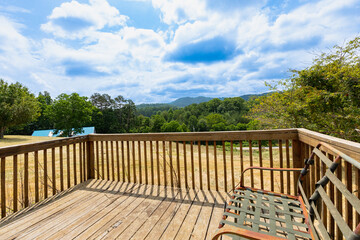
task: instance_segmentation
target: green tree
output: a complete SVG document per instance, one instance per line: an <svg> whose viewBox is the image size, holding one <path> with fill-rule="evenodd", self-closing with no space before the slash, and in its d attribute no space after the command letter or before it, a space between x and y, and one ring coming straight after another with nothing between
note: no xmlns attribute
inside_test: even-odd
<svg viewBox="0 0 360 240"><path fill-rule="evenodd" d="M221 129L225 129L226 123L226 121L221 114L213 113L212 113L207 116L206 117L207 125L210 129L210 131L220 131Z"/></svg>
<svg viewBox="0 0 360 240"><path fill-rule="evenodd" d="M358 37L353 40L348 42L345 46L335 46L332 52L322 54L314 60L313 65L303 70L292 70L293 74L291 78L280 82L276 89L283 90L264 97L258 98L255 102L250 114L264 126L268 128L279 127L302 127L347 139L354 140L359 140L359 136L354 129L360 127L360 38Z"/></svg>
<svg viewBox="0 0 360 240"><path fill-rule="evenodd" d="M161 126L161 131L164 132L182 132L182 130L183 130L178 121L173 120L168 123L164 123L162 127Z"/></svg>
<svg viewBox="0 0 360 240"><path fill-rule="evenodd" d="M70 94L72 95L61 94L57 97L49 110L48 110L56 130L55 133L62 131L62 136L70 136L73 134L81 133L83 127L91 123L92 114L94 110L94 108L91 103L86 97L82 97L75 93Z"/></svg>
<svg viewBox="0 0 360 240"><path fill-rule="evenodd" d="M13 126L25 125L30 122L35 120L39 115L39 106L37 101L34 95L30 93L28 89L19 83L11 84L6 83L4 80L0 79L0 139L4 138L4 133L7 128Z"/></svg>

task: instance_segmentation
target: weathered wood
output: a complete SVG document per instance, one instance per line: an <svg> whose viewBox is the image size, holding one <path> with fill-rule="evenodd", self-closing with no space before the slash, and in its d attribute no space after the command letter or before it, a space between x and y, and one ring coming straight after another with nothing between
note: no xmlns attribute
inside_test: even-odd
<svg viewBox="0 0 360 240"><path fill-rule="evenodd" d="M60 146L59 149L59 155L60 171L60 190L63 191L64 191L64 178L63 173L64 169L63 164L63 146Z"/></svg>
<svg viewBox="0 0 360 240"><path fill-rule="evenodd" d="M151 170L151 184L154 185L154 166L153 151L153 144L151 140L150 143L150 154Z"/></svg>
<svg viewBox="0 0 360 240"><path fill-rule="evenodd" d="M270 168L273 168L273 155L272 142L273 141L269 140L269 156L270 164ZM271 191L274 191L274 181L271 181ZM274 179L274 174L272 170L270 173L270 179ZM296 188L294 187L295 190L294 190L296 193ZM295 179L294 177L294 182L296 182Z"/></svg>
<svg viewBox="0 0 360 240"><path fill-rule="evenodd" d="M99 143L98 141L94 142L96 143L96 165L97 175L97 179L100 179L100 156L99 147ZM92 142L94 141L89 141ZM123 180L124 182L124 179Z"/></svg>
<svg viewBox="0 0 360 240"><path fill-rule="evenodd" d="M95 169L94 152L94 142L92 141L88 141L86 145L87 149L87 176L88 176L87 180L90 179L94 179L95 177ZM99 163L97 160L97 164ZM119 179L118 179L119 181L121 180ZM98 169L98 164L97 167Z"/></svg>
<svg viewBox="0 0 360 240"><path fill-rule="evenodd" d="M44 192L44 198L46 199L48 196L48 182L47 165L47 149L43 151L43 166L44 170L43 168L44 175L43 179L44 183L43 182Z"/></svg>
<svg viewBox="0 0 360 240"><path fill-rule="evenodd" d="M186 143L184 140L183 144L183 148L184 164L184 170L185 184L185 188L188 188L188 184L187 171L187 159L186 155L187 157L186 148Z"/></svg>
<svg viewBox="0 0 360 240"><path fill-rule="evenodd" d="M342 194L339 189L336 189L335 194L335 205L340 214L344 215L343 214L343 209L342 198ZM339 165L336 170L336 175L338 179L342 179L342 173L343 169L342 164L339 164ZM341 230L340 230L339 226L336 226L336 233L335 235L337 240L343 239L342 236Z"/></svg>
<svg viewBox="0 0 360 240"><path fill-rule="evenodd" d="M251 140L247 141L249 142L249 152L250 166L254 166L253 161L253 157L252 142ZM254 172L252 168L250 171L251 176L250 177L251 183L251 187L254 187Z"/></svg>
<svg viewBox="0 0 360 240"><path fill-rule="evenodd" d="M73 171L74 185L77 185L77 166L76 168L77 163L76 158L77 160L76 153L76 144L73 144Z"/></svg>
<svg viewBox="0 0 360 240"><path fill-rule="evenodd" d="M125 156L124 145L124 141L121 141L121 148L122 164L122 181L125 182L126 169L125 166Z"/></svg>
<svg viewBox="0 0 360 240"><path fill-rule="evenodd" d="M1 176L1 216L3 219L6 215L6 196L5 179L6 179L5 177L6 171L5 173L6 159L5 157L1 157L0 178Z"/></svg>
<svg viewBox="0 0 360 240"><path fill-rule="evenodd" d="M110 144L111 161L111 168L112 180L115 181L115 162L113 145L113 141L111 141Z"/></svg>
<svg viewBox="0 0 360 240"><path fill-rule="evenodd" d="M190 148L191 164L191 169L192 189L195 189L195 181L194 166L194 154L193 143L191 140L190 144Z"/></svg>
<svg viewBox="0 0 360 240"><path fill-rule="evenodd" d="M145 184L148 184L149 183L148 178L148 169L147 154L147 145L145 140L143 145L144 147L144 160L145 176Z"/></svg>
<svg viewBox="0 0 360 240"><path fill-rule="evenodd" d="M172 143L170 140L169 145L169 161L170 165L169 163L170 167L170 183L173 188L174 186L174 182L173 178L174 170L173 166L172 151Z"/></svg>
<svg viewBox="0 0 360 240"><path fill-rule="evenodd" d="M42 150L49 149L76 143L83 142L88 140L88 136L80 136L78 137L66 138L62 139L46 141L33 143L18 145L2 147L0 149L0 158L2 157L11 156L16 154L18 155L30 152L38 151Z"/></svg>
<svg viewBox="0 0 360 240"><path fill-rule="evenodd" d="M198 153L199 169L199 174L200 186L200 190L204 189L203 188L202 173L202 166L201 151L201 143L202 142L198 141Z"/></svg>
<svg viewBox="0 0 360 240"><path fill-rule="evenodd" d="M195 141L227 141L234 140L232 141L241 140L261 140L292 139L297 139L297 129L279 129L277 130L260 130L234 131L212 132L194 132L172 133L152 133L130 134L92 134L88 135L90 141L100 141L111 140L118 141L122 140L139 141Z"/></svg>
<svg viewBox="0 0 360 240"><path fill-rule="evenodd" d="M260 167L263 167L262 150L262 146L261 141L258 141L259 155L259 163ZM260 183L261 189L264 189L264 181L263 172L264 171L260 170Z"/></svg>
<svg viewBox="0 0 360 240"><path fill-rule="evenodd" d="M120 158L119 147L119 143L117 140L115 144L116 150L116 160L117 176L117 181L120 181L121 178L120 173Z"/></svg>
<svg viewBox="0 0 360 240"><path fill-rule="evenodd" d="M16 212L18 211L18 176L17 178L18 172L18 161L17 155L14 155L13 158L13 211Z"/></svg>
<svg viewBox="0 0 360 240"><path fill-rule="evenodd" d="M157 171L157 182L159 186L160 184L160 166L159 151L159 143L160 142L156 141L156 155Z"/></svg>
<svg viewBox="0 0 360 240"><path fill-rule="evenodd" d="M104 145L103 141L100 142L101 154L101 167L102 171L101 174L101 178L105 180L105 167L104 152Z"/></svg>
<svg viewBox="0 0 360 240"><path fill-rule="evenodd" d="M110 141L105 141L106 155L106 170L107 178L105 179L110 180L110 161L109 150L109 146L108 142Z"/></svg>
<svg viewBox="0 0 360 240"><path fill-rule="evenodd" d="M131 171L130 156L130 145L129 141L126 141L127 149L127 166L128 182L131 182L131 177L130 179L131 173L130 173Z"/></svg>
<svg viewBox="0 0 360 240"><path fill-rule="evenodd" d="M163 150L163 174L164 182L164 186L167 186L167 177L166 164L167 166L166 157L166 148L165 141L162 142Z"/></svg>
<svg viewBox="0 0 360 240"><path fill-rule="evenodd" d="M29 160L28 153L25 153L24 156L24 190L23 188L24 194L24 206L27 207L29 206Z"/></svg>
<svg viewBox="0 0 360 240"><path fill-rule="evenodd" d="M234 163L233 148L233 141L231 141L231 172L232 186L232 190L236 189L235 188L235 184L234 173Z"/></svg>
<svg viewBox="0 0 360 240"><path fill-rule="evenodd" d="M280 168L283 168L283 151L282 142L281 138L278 142L279 152L279 156ZM284 193L284 173L282 172L278 173L280 174L280 192L283 193ZM301 155L301 150L300 153ZM300 157L301 159L301 156Z"/></svg>
<svg viewBox="0 0 360 240"><path fill-rule="evenodd" d="M345 169L345 184L348 190L352 193L353 191L352 172L353 173L352 169L352 165L346 161L344 171ZM351 230L353 227L353 214L352 210L353 210L352 206L350 205L348 201L345 201L345 219Z"/></svg>
<svg viewBox="0 0 360 240"><path fill-rule="evenodd" d="M39 197L39 166L38 151L35 151L34 154L34 177L35 193L35 203L39 202L40 198Z"/></svg>
<svg viewBox="0 0 360 240"><path fill-rule="evenodd" d="M177 187L181 188L181 175L180 172L181 174L180 158L179 147L179 143L177 140L176 145L176 154L177 158L176 156L177 164Z"/></svg>
<svg viewBox="0 0 360 240"><path fill-rule="evenodd" d="M66 145L67 159L67 187L70 188L71 186L71 178L70 173L71 175L70 166L70 145Z"/></svg>
<svg viewBox="0 0 360 240"><path fill-rule="evenodd" d="M137 181L136 170L136 159L135 155L136 157L135 148L135 141L132 141L132 157L133 169L132 167L133 171L133 182L135 183L139 181Z"/></svg>
<svg viewBox="0 0 360 240"><path fill-rule="evenodd" d="M292 149L293 163L293 167L296 168L302 168L303 166L303 161L301 158L301 150L300 141L293 139L292 142ZM295 172L293 176L294 176L294 183L297 182L297 181L299 177L299 173ZM294 188L294 192L297 192L296 185L295 183L293 187Z"/></svg>
<svg viewBox="0 0 360 240"><path fill-rule="evenodd" d="M79 181L80 183L83 182L83 162L82 147L82 143L79 143L79 172L80 172L79 176L80 174L79 179L80 179Z"/></svg>
<svg viewBox="0 0 360 240"><path fill-rule="evenodd" d="M297 128L298 134L298 139L302 142L314 147L320 142L328 143L329 144L340 151L355 159L360 159L360 143L358 143L338 138L308 130L307 129L299 128L298 130Z"/></svg>
<svg viewBox="0 0 360 240"><path fill-rule="evenodd" d="M138 141L138 154L139 170L139 182L142 183L142 168L141 153L141 143L142 142Z"/></svg>
<svg viewBox="0 0 360 240"><path fill-rule="evenodd" d="M290 168L291 167L290 164L290 159L289 144L289 140L286 140L285 143L286 164L286 168ZM287 172L286 175L287 175L286 179L287 185L286 183L287 188L287 192L285 193L290 194L291 194L291 190L290 187L291 183L290 176L290 172ZM302 151L302 154L306 152L304 151ZM304 157L301 158L304 159ZM295 184L295 183L296 182L292 183Z"/></svg>
<svg viewBox="0 0 360 240"><path fill-rule="evenodd" d="M214 141L214 163L215 179L215 190L218 191L219 191L218 182L218 175L217 160L217 156L216 141Z"/></svg>
<svg viewBox="0 0 360 240"><path fill-rule="evenodd" d="M226 142L222 141L222 146L223 158L223 162L224 174L223 172L224 178L224 187L226 193L227 191L227 173L226 158L226 154L225 143Z"/></svg>
<svg viewBox="0 0 360 240"><path fill-rule="evenodd" d="M55 195L57 190L56 187L56 167L55 162L56 164L55 153L55 148L53 148L51 149L52 157L52 194Z"/></svg>
<svg viewBox="0 0 360 240"><path fill-rule="evenodd" d="M208 141L206 141L206 164L207 168L206 166L207 170L207 189L210 190L210 170L209 161L210 163L209 158L209 154Z"/></svg>

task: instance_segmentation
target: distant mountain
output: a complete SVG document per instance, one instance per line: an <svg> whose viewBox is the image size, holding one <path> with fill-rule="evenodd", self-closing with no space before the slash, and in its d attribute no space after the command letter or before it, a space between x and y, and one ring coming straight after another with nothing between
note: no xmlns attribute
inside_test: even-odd
<svg viewBox="0 0 360 240"><path fill-rule="evenodd" d="M210 101L210 100L214 98L208 97L199 96L197 97L185 97L177 99L176 100L169 103L162 103L142 104L136 105L137 109L151 108L154 112L154 110L161 111L176 107L180 108L185 107L192 104L197 104ZM268 94L270 93L262 93L260 94L250 94L239 96L242 98L247 101L251 98L254 97L258 97L263 96ZM224 100L226 98L222 97L221 96L220 100Z"/></svg>
<svg viewBox="0 0 360 240"><path fill-rule="evenodd" d="M198 97L186 97L180 98L168 104L173 105L179 107L184 107L195 103L198 104L203 102L207 102L214 98L200 96Z"/></svg>

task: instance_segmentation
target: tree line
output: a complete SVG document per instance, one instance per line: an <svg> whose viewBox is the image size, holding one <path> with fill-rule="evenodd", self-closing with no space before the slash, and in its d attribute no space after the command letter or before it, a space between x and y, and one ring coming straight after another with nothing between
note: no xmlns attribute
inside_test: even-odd
<svg viewBox="0 0 360 240"><path fill-rule="evenodd" d="M132 100L119 96L113 98L107 94L94 93L90 98L80 96L76 93L69 94L61 94L53 99L48 92L41 93L36 97L24 86L19 83L10 84L0 79L0 139L5 131L9 134L31 134L33 130L44 129L53 129L62 130L67 137L74 128L77 133L85 126L95 126L97 133L136 133L159 132L214 131L285 128L297 128L302 127L347 139L359 141L360 113L360 38L358 37L341 46L336 46L331 50L316 57L311 66L301 70L291 70L293 74L290 78L280 81L269 89L272 93L246 101L240 97L226 98L222 100L216 98L199 104L194 104L181 108L172 108L168 106L148 106L144 108L138 109Z"/></svg>

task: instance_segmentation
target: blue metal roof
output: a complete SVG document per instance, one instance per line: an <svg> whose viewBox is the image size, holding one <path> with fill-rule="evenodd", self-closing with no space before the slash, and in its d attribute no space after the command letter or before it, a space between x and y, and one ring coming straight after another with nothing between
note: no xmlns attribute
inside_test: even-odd
<svg viewBox="0 0 360 240"><path fill-rule="evenodd" d="M55 129L50 129L48 130L37 130L33 132L32 136L49 137L59 137L61 133L61 131L56 134L54 134ZM82 128L83 132L81 133L76 134L76 136L82 136L87 135L93 133L95 133L95 127L86 127Z"/></svg>

